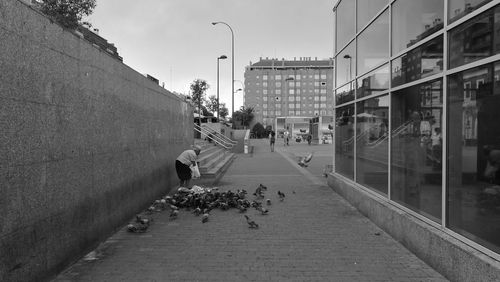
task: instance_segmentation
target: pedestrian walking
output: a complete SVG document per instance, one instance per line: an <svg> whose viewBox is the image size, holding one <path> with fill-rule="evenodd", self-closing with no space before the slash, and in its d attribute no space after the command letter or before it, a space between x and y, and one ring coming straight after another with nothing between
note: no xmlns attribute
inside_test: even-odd
<svg viewBox="0 0 500 282"><path fill-rule="evenodd" d="M274 152L275 140L275 132L273 131L271 131L270 136L270 144L271 152Z"/></svg>
<svg viewBox="0 0 500 282"><path fill-rule="evenodd" d="M285 146L289 146L289 133L287 129L284 133L284 144Z"/></svg>
<svg viewBox="0 0 500 282"><path fill-rule="evenodd" d="M195 144L192 148L184 151L178 156L175 162L176 171L180 182L180 187L185 187L189 188L191 177L192 179L191 170L191 166L197 166L197 157L201 151L201 147Z"/></svg>

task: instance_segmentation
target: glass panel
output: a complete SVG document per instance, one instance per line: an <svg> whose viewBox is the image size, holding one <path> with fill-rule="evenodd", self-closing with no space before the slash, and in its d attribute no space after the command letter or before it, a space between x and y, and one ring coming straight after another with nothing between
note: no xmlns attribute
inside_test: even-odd
<svg viewBox="0 0 500 282"><path fill-rule="evenodd" d="M336 90L336 105L338 105L354 100L354 90L352 82Z"/></svg>
<svg viewBox="0 0 500 282"><path fill-rule="evenodd" d="M336 77L336 85L338 86L344 84L349 81L355 78L356 72L355 67L356 63L355 45L353 41L348 47L338 54L336 61L337 66Z"/></svg>
<svg viewBox="0 0 500 282"><path fill-rule="evenodd" d="M498 42L498 38L494 38L494 35L500 32L500 5L457 27L450 31L449 62L449 67L452 68L459 66L485 58L494 54L498 54L500 49Z"/></svg>
<svg viewBox="0 0 500 282"><path fill-rule="evenodd" d="M357 73L362 74L372 69L383 62L388 61L389 53L389 16L388 10L382 14L366 29L358 36L357 42L358 49L357 64Z"/></svg>
<svg viewBox="0 0 500 282"><path fill-rule="evenodd" d="M336 28L337 34L337 51L343 48L349 40L353 38L355 34L355 1L349 0L344 0L340 2L337 8L336 16L337 30Z"/></svg>
<svg viewBox="0 0 500 282"><path fill-rule="evenodd" d="M393 6L392 18L393 16L392 27L393 32L392 39L392 54L395 54L411 46L442 28L443 24L442 20L444 15L444 0L422 0L418 1L412 0L398 0Z"/></svg>
<svg viewBox="0 0 500 282"><path fill-rule="evenodd" d="M442 174L441 163L441 149L442 101L442 84L440 80L422 84L404 89L393 93L392 97L391 166L391 198L396 201L434 220L439 222L441 217Z"/></svg>
<svg viewBox="0 0 500 282"><path fill-rule="evenodd" d="M489 2L491 2L491 0L448 0L448 11L449 23L453 22L479 8L485 4Z"/></svg>
<svg viewBox="0 0 500 282"><path fill-rule="evenodd" d="M356 177L356 182L360 183L386 194L388 189L388 136L387 131L388 127L389 105L389 96L384 96L366 100L357 104L356 125L357 138L356 165L357 172Z"/></svg>
<svg viewBox="0 0 500 282"><path fill-rule="evenodd" d="M357 88L356 95L358 98L374 94L379 93L388 89L389 85L389 65L387 64L375 70L361 78L357 80Z"/></svg>
<svg viewBox="0 0 500 282"><path fill-rule="evenodd" d="M469 70L450 76L448 88L450 97L449 101L448 118L450 124L448 128L448 166L447 177L448 181L447 194L447 202L451 204L447 208L448 227L453 230L495 251L500 252L500 193L500 127L498 123L500 119L500 63Z"/></svg>
<svg viewBox="0 0 500 282"><path fill-rule="evenodd" d="M354 154L354 105L349 105L349 106L338 108L336 111L335 142L335 171L351 179L354 179L354 164L353 160Z"/></svg>
<svg viewBox="0 0 500 282"><path fill-rule="evenodd" d="M357 7L357 29L358 31L364 27L372 18L388 4L389 0L358 0Z"/></svg>
<svg viewBox="0 0 500 282"><path fill-rule="evenodd" d="M391 62L392 72L392 86L394 87L400 85L426 77L441 72L443 69L443 36L440 36L428 42L395 59Z"/></svg>

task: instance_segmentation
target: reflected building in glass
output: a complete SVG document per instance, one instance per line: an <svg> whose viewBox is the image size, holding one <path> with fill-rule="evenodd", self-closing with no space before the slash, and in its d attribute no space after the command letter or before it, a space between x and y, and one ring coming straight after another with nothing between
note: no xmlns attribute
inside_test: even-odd
<svg viewBox="0 0 500 282"><path fill-rule="evenodd" d="M397 210L397 214L411 221L424 224L432 235L451 239L441 241L454 246L425 251L430 264L440 269L451 280L458 279L451 266L448 270L442 260L443 256L456 257L457 250L471 250L466 257L471 264L468 275L483 265L482 255L492 260L486 266L500 279L500 172L500 0L338 0L334 7L335 23L335 55L334 114L336 118L333 171L329 178L329 185L354 202L376 221L415 252L422 252L410 230L399 229L402 225L390 224L394 217L382 218L383 212L367 207L367 202L376 201Z"/></svg>

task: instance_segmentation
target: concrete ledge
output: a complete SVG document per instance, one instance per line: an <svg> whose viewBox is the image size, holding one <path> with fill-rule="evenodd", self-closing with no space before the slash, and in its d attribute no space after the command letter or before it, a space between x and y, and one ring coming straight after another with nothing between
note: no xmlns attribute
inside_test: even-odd
<svg viewBox="0 0 500 282"><path fill-rule="evenodd" d="M411 215L384 199L381 199L343 179L333 174L328 174L328 185L363 214L421 259L451 281L500 281L500 262L448 234L443 229L434 226Z"/></svg>

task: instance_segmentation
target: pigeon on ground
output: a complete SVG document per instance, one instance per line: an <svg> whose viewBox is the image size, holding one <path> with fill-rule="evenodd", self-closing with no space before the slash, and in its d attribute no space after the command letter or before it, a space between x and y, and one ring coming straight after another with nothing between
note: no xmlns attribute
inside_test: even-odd
<svg viewBox="0 0 500 282"><path fill-rule="evenodd" d="M313 156L313 153L309 153L307 156L301 157L298 163L299 165L303 167L307 167L309 162L310 162Z"/></svg>
<svg viewBox="0 0 500 282"><path fill-rule="evenodd" d="M197 216L199 216L201 214L202 210L198 207L194 209L193 213Z"/></svg>
<svg viewBox="0 0 500 282"><path fill-rule="evenodd" d="M271 200L270 199L266 199L266 203L267 205L271 205Z"/></svg>
<svg viewBox="0 0 500 282"><path fill-rule="evenodd" d="M207 222L209 218L209 214L208 213L204 213L202 216L202 221L201 219L202 223L206 223Z"/></svg>
<svg viewBox="0 0 500 282"><path fill-rule="evenodd" d="M283 201L285 198L285 194L283 192L279 191L277 193L280 199L280 201Z"/></svg>
<svg viewBox="0 0 500 282"><path fill-rule="evenodd" d="M249 226L249 228L256 229L259 227L257 223L256 223L252 220L246 215L244 215Z"/></svg>
<svg viewBox="0 0 500 282"><path fill-rule="evenodd" d="M269 211L269 210L261 206L258 206L257 205L256 210L260 211L262 215L266 215Z"/></svg>
<svg viewBox="0 0 500 282"><path fill-rule="evenodd" d="M172 209L171 213L170 214L170 218L173 219L177 218L179 211L178 209Z"/></svg>

